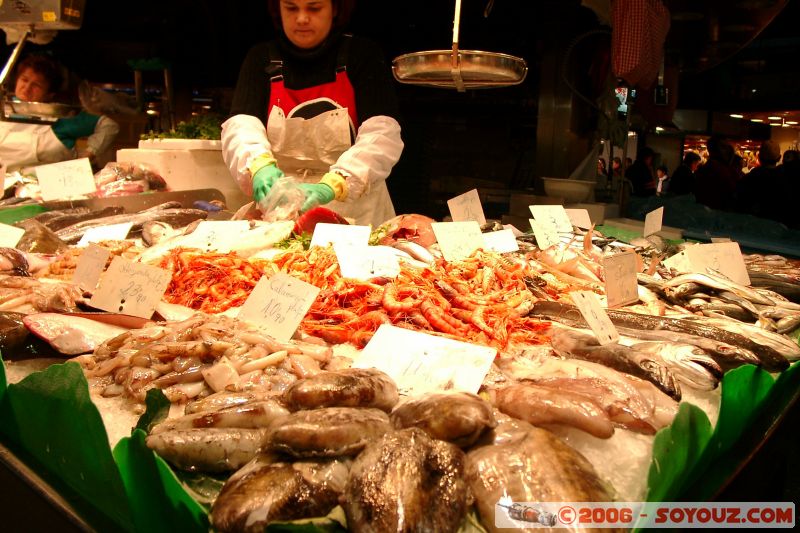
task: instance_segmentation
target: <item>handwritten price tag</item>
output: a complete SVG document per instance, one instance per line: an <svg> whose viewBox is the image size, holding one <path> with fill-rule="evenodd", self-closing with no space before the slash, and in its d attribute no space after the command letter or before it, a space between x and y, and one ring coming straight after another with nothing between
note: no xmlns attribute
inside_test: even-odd
<svg viewBox="0 0 800 533"><path fill-rule="evenodd" d="M489 250L499 253L504 253L519 251L519 245L512 231L508 229L498 231L483 233L484 247Z"/></svg>
<svg viewBox="0 0 800 533"><path fill-rule="evenodd" d="M448 205L453 222L472 221L476 221L480 226L484 225L486 221L477 189L474 189L448 200Z"/></svg>
<svg viewBox="0 0 800 533"><path fill-rule="evenodd" d="M112 224L93 228L89 228L77 244L78 247L84 247L91 243L95 243L107 240L122 240L126 239L132 227L132 223L128 223Z"/></svg>
<svg viewBox="0 0 800 533"><path fill-rule="evenodd" d="M37 166L35 170L41 189L41 193L43 201L81 197L96 192L96 184L88 158L77 159L45 165Z"/></svg>
<svg viewBox="0 0 800 533"><path fill-rule="evenodd" d="M156 306L161 299L171 279L171 273L163 269L149 265L133 262L119 257L115 257L108 269L100 278L98 286L91 299L91 306L110 312L117 312L150 319Z"/></svg>
<svg viewBox="0 0 800 533"><path fill-rule="evenodd" d="M249 322L264 330L271 336L281 342L287 342L293 335L319 293L320 288L283 273L276 273L269 278L265 276L260 279L240 310L238 318Z"/></svg>
<svg viewBox="0 0 800 533"><path fill-rule="evenodd" d="M431 224L434 233L439 243L445 260L450 261L455 261L467 258L483 245L483 238L478 223L474 221L465 221L463 222L444 222Z"/></svg>
<svg viewBox="0 0 800 533"><path fill-rule="evenodd" d="M569 294L573 302L589 325L601 345L614 343L618 341L619 335L616 329L594 293L587 291L574 291Z"/></svg>
<svg viewBox="0 0 800 533"><path fill-rule="evenodd" d="M646 214L643 232L643 238L662 230L662 224L664 208L660 207Z"/></svg>
<svg viewBox="0 0 800 533"><path fill-rule="evenodd" d="M592 229L592 222L589 213L587 209L565 209L566 212L572 224L577 227L584 229Z"/></svg>
<svg viewBox="0 0 800 533"><path fill-rule="evenodd" d="M196 248L207 251L215 251L221 253L228 253L231 249L231 243L234 242L233 236L242 234L251 230L250 222L246 220L238 220L236 221L204 221L200 222L192 233L182 237L183 242L182 246L189 248Z"/></svg>
<svg viewBox="0 0 800 533"><path fill-rule="evenodd" d="M26 231L22 228L0 223L0 247L15 248Z"/></svg>
<svg viewBox="0 0 800 533"><path fill-rule="evenodd" d="M538 221L533 219L529 219L530 224L536 238L537 243L540 249L544 250L552 246L558 246L560 243L560 238L557 230L555 226L548 222Z"/></svg>
<svg viewBox="0 0 800 533"><path fill-rule="evenodd" d="M636 256L634 252L623 252L611 256L605 257L603 261L607 302L609 308L625 305L638 301L638 288Z"/></svg>
<svg viewBox="0 0 800 533"><path fill-rule="evenodd" d="M319 246L324 247L333 244L339 243L352 245L367 246L371 230L370 226L322 223L318 223L315 227L309 247Z"/></svg>
<svg viewBox="0 0 800 533"><path fill-rule="evenodd" d="M664 261L665 265L680 272L708 273L708 268L720 273L735 282L744 285L750 285L750 280L744 260L737 242L725 242L724 243L698 244L687 246L684 250Z"/></svg>
<svg viewBox="0 0 800 533"><path fill-rule="evenodd" d="M397 255L390 250L383 247L361 246L354 246L340 243L332 245L337 256L342 277L365 280L377 277L385 277L394 278L401 272Z"/></svg>
<svg viewBox="0 0 800 533"><path fill-rule="evenodd" d="M111 254L110 250L90 243L82 252L77 262L75 271L72 278L73 283L85 290L94 291L103 272Z"/></svg>
<svg viewBox="0 0 800 533"><path fill-rule="evenodd" d="M496 355L496 349L444 338L385 324L379 327L375 334L354 362L353 366L357 368L376 368L386 373L393 378L402 394L413 396L435 391L460 391L477 393Z"/></svg>
<svg viewBox="0 0 800 533"><path fill-rule="evenodd" d="M534 219L538 222L543 222L556 227L556 231L560 232L569 233L573 231L572 223L566 211L562 205L533 205L529 207Z"/></svg>

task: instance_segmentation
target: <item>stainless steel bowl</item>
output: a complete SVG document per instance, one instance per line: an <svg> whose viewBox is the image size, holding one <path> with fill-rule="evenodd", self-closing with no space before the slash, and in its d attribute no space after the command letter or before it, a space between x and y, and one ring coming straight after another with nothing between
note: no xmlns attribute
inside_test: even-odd
<svg viewBox="0 0 800 533"><path fill-rule="evenodd" d="M79 113L81 108L77 106L60 103L27 102L8 100L5 103L8 114L48 118L61 118L75 115Z"/></svg>
<svg viewBox="0 0 800 533"><path fill-rule="evenodd" d="M507 54L469 50L458 50L458 68L452 69L452 50L433 50L400 55L392 61L392 68L395 79L402 83L447 88L456 87L456 79L459 75L466 89L473 89L512 86L522 83L527 74L527 65L524 59Z"/></svg>

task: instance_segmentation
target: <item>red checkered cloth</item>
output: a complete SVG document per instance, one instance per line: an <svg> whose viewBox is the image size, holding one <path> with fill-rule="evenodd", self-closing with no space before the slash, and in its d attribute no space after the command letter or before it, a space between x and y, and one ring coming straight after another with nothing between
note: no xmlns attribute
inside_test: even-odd
<svg viewBox="0 0 800 533"><path fill-rule="evenodd" d="M651 86L656 78L663 58L664 44L670 25L669 11L661 0L612 0L611 9L612 37L612 62L615 76L622 79L630 85L645 88Z"/></svg>

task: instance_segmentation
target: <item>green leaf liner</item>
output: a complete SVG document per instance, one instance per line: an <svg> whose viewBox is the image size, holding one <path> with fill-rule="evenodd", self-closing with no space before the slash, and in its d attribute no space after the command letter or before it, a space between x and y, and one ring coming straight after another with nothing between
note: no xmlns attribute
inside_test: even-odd
<svg viewBox="0 0 800 533"><path fill-rule="evenodd" d="M144 414L140 417L134 430L138 429L143 430L145 434L149 434L153 426L166 419L169 413L171 403L159 388L153 388L147 391L145 401L146 409Z"/></svg>
<svg viewBox="0 0 800 533"><path fill-rule="evenodd" d="M145 432L137 428L131 437L123 438L114 449L114 456L119 467L133 513L136 531L152 533L160 532L169 533L177 531L184 533L209 531L207 512L202 506L189 496L166 463L145 445Z"/></svg>
<svg viewBox="0 0 800 533"><path fill-rule="evenodd" d="M120 531L132 531L130 509L120 475L109 446L107 434L98 410L90 398L87 382L79 365L75 362L54 365L43 371L33 373L18 383L3 386L4 394L0 400L0 439L31 462L30 466L58 489L65 489L64 497L84 511L90 508L90 515L83 518L100 528L114 523ZM2 384L6 385L5 367L3 366Z"/></svg>
<svg viewBox="0 0 800 533"><path fill-rule="evenodd" d="M746 365L727 372L722 381L722 395L718 420L712 432L708 418L703 411L691 404L682 404L673 423L655 436L652 460L648 478L647 501L706 501L712 499L777 425L786 409L800 394L800 363L795 363L775 379L769 373L758 367Z"/></svg>

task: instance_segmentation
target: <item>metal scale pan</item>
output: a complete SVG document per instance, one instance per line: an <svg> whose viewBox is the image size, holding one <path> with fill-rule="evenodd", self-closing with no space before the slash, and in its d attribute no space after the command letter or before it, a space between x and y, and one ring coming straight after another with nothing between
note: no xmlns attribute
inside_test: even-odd
<svg viewBox="0 0 800 533"><path fill-rule="evenodd" d="M458 45L461 5L461 0L456 0L452 50L436 50L411 53L399 56L392 61L392 68L395 79L401 83L442 88L454 88L462 92L468 89L493 88L512 86L523 82L527 74L527 64L524 59L507 54L472 50L459 50ZM491 0L486 10L487 14L492 4Z"/></svg>

